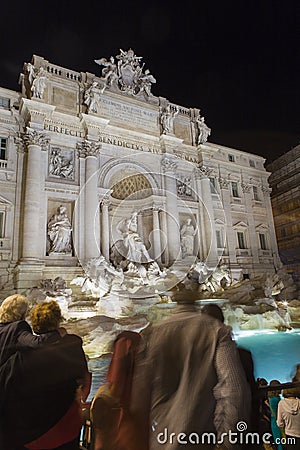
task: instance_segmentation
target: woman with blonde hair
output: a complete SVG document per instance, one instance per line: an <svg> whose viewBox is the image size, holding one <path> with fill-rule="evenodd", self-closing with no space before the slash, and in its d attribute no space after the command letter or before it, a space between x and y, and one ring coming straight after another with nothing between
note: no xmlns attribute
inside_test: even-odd
<svg viewBox="0 0 300 450"><path fill-rule="evenodd" d="M50 332L40 336L34 335L30 326L25 320L29 304L26 297L18 294L14 294L5 299L0 306L0 367L15 353L19 350L23 351L37 348L46 343L52 343L58 341L61 335L65 334L65 330L63 328L59 328Z"/></svg>
<svg viewBox="0 0 300 450"><path fill-rule="evenodd" d="M59 341L62 335L66 334L65 328L59 328L56 330L52 330L40 336L34 335L31 327L25 319L28 309L29 304L26 297L18 294L14 294L6 298L0 306L0 390L1 394L0 399L0 415L2 419L0 422L0 449L10 450L10 444L11 438L8 433L9 427L6 426L6 419L8 416L8 405L10 397L10 392L13 391L15 384L18 383L17 375L20 369L23 357L27 354L34 350Z"/></svg>

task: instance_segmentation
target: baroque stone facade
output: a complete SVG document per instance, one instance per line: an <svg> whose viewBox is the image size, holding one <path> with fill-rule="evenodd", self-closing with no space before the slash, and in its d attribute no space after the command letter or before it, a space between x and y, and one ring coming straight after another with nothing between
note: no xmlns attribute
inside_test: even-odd
<svg viewBox="0 0 300 450"><path fill-rule="evenodd" d="M168 267L173 264L183 264L186 259L193 257L211 264L227 264L236 278L241 275L252 277L263 272L272 272L278 258L268 182L269 173L265 170L263 157L208 142L211 132L198 108L186 108L152 94L151 89L156 79L131 49L109 59L103 58L95 61L102 67L98 75L70 70L53 64L41 57L33 56L32 61L26 64L20 77L21 93L0 88L0 129L1 145L0 168L0 284L5 292L16 290L23 291L41 280L61 276L68 280L81 273L81 262L102 255L109 261L113 244L120 238L118 223L136 213L138 232L150 256L162 266Z"/></svg>

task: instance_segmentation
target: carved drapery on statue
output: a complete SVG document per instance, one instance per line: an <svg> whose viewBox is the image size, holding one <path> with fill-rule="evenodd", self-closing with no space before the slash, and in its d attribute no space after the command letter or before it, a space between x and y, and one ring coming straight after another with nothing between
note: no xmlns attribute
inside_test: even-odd
<svg viewBox="0 0 300 450"><path fill-rule="evenodd" d="M98 113L100 97L101 91L98 82L94 82L85 90L84 95L84 104L86 104L88 109L88 112L97 113Z"/></svg>
<svg viewBox="0 0 300 450"><path fill-rule="evenodd" d="M143 74L144 64L141 65L142 57L136 56L133 50L124 51L120 48L120 54L116 56L117 64L114 57L111 56L108 61L106 58L101 58L94 61L105 68L102 69L102 76L101 80L103 86L101 92L112 87L134 96L143 94L146 99L152 96L151 90L152 84L156 83L156 80L147 68Z"/></svg>
<svg viewBox="0 0 300 450"><path fill-rule="evenodd" d="M179 112L179 108L175 105L168 104L165 106L160 108L160 114L159 119L161 127L161 133L164 134L174 134L174 121L176 116Z"/></svg>
<svg viewBox="0 0 300 450"><path fill-rule="evenodd" d="M74 157L73 152L65 151L58 147L51 147L49 155L49 162L48 171L49 175L53 177L74 180Z"/></svg>
<svg viewBox="0 0 300 450"><path fill-rule="evenodd" d="M196 234L197 231L195 227L193 226L191 218L187 218L181 227L180 232L181 241L182 255L183 257L192 256L194 253L194 238Z"/></svg>
<svg viewBox="0 0 300 450"><path fill-rule="evenodd" d="M45 90L46 86L47 88L47 83L48 79L46 75L45 70L43 67L38 68L34 67L34 65L30 63L25 63L24 66L25 80L25 84L27 88L27 95L29 98L34 97L34 98L43 99Z"/></svg>
<svg viewBox="0 0 300 450"><path fill-rule="evenodd" d="M71 235L72 229L71 224L66 212L67 210L65 206L61 205L57 210L56 214L51 217L48 223L47 229L48 239L48 255L57 254L72 255L72 250Z"/></svg>
<svg viewBox="0 0 300 450"><path fill-rule="evenodd" d="M122 259L125 259L126 263L131 263L144 264L153 261L148 252L145 245L141 239L140 235L138 234L137 221L137 213L135 212L128 218L124 219L120 221L117 227L118 232L121 234L122 238L116 242L115 247L115 252L119 253Z"/></svg>
<svg viewBox="0 0 300 450"><path fill-rule="evenodd" d="M205 120L204 116L200 116L200 110L199 112L193 120L194 128L195 128L196 140L197 145L207 142L208 137L211 133L211 129L205 124Z"/></svg>

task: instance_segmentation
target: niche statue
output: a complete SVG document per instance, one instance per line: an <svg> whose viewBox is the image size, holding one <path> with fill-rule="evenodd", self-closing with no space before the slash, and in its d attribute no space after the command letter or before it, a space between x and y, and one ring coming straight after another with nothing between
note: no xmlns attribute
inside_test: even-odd
<svg viewBox="0 0 300 450"><path fill-rule="evenodd" d="M58 209L56 214L53 215L48 223L48 228L49 250L48 254L50 255L56 253L70 255L72 254L71 235L72 230L70 221L66 213L66 207L61 205Z"/></svg>

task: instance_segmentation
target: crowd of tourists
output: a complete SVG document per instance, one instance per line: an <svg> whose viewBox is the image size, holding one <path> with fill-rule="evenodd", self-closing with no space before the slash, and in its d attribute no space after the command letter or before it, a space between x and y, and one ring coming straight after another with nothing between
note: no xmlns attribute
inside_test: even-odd
<svg viewBox="0 0 300 450"><path fill-rule="evenodd" d="M156 325L150 325L141 332L123 331L116 337L105 383L99 387L91 402L87 402L91 387L91 376L80 336L68 333L61 325L63 319L59 305L55 300L39 302L30 312L28 321L26 321L29 305L26 297L17 294L6 298L0 307L0 450L114 450L245 449L300 449L300 363L290 384L282 386L278 380L272 380L269 385L265 379L255 379L253 360L250 352L237 346L232 337L231 328L225 324L221 308L214 304L205 305L201 312L195 307L192 292L182 289L173 296L177 304L170 316Z"/></svg>

